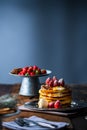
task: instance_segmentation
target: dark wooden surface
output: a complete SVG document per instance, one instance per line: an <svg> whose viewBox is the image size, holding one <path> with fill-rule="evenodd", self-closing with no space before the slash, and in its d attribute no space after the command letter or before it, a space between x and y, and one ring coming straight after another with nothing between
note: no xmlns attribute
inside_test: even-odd
<svg viewBox="0 0 87 130"><path fill-rule="evenodd" d="M21 111L19 115L18 113L18 115L7 118L4 118L3 121L11 121L18 117L29 117L33 115L34 115L45 118L46 119L54 121L62 121L70 123L70 126L67 128L70 130L87 130L87 120L85 120L85 115L87 115L87 110L85 110L82 114L82 112L77 115L75 115L72 117L63 116L50 114L36 112L26 111ZM76 84L78 85L70 84L72 85L68 85L71 87L72 91L72 95L74 100L86 101L87 103L87 84L82 85L80 84L81 85ZM8 93L12 93L16 94L14 93L18 94L20 89L20 84L0 84L0 95L3 95ZM18 95L19 104L17 105L22 105L26 102L30 101L31 100L30 97L22 96ZM7 130L7 128L3 128L3 130ZM78 126L77 124L78 122Z"/></svg>

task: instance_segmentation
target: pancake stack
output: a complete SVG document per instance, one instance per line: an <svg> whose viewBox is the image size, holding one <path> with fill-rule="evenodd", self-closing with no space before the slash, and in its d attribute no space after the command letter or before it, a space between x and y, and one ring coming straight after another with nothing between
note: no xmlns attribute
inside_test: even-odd
<svg viewBox="0 0 87 130"><path fill-rule="evenodd" d="M72 93L70 88L65 85L64 79L60 79L58 80L55 76L52 78L47 78L45 82L45 84L41 85L41 89L39 91L39 100L42 99L46 100L48 103L52 102L56 102L58 99L60 102L62 107L67 107L71 105L72 97Z"/></svg>

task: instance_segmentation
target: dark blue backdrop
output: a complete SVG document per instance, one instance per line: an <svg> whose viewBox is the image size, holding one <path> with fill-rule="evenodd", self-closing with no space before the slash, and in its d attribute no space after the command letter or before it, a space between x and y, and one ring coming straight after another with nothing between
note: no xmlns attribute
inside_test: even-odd
<svg viewBox="0 0 87 130"><path fill-rule="evenodd" d="M55 75L60 78L62 77L64 78L66 83L87 83L87 68L86 70L87 64L87 4L86 0L31 0L0 0L0 83L10 83L21 82L22 79L20 78L9 75L10 70L16 67L22 67L28 65L32 65L36 64L42 68L46 68L52 70L52 74L50 75ZM44 77L40 79L43 80L47 77Z"/></svg>

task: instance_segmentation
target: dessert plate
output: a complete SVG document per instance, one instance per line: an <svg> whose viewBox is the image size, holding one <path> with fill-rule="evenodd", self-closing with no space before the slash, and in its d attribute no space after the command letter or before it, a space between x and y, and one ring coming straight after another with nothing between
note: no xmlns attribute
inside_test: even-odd
<svg viewBox="0 0 87 130"><path fill-rule="evenodd" d="M60 112L69 112L67 113L72 112L76 112L83 109L87 108L87 101L86 103L84 102L76 101L72 101L70 107L62 108L57 108L59 109L53 108L38 108L38 102L36 101L31 101L33 102L29 102L25 103L24 107L30 109L28 110L32 110L35 111L33 110L38 111L47 111L51 112L49 111Z"/></svg>

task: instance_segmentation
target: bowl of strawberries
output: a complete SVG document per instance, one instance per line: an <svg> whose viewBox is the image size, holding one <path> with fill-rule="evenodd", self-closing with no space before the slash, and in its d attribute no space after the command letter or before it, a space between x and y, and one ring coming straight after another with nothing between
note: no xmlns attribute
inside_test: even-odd
<svg viewBox="0 0 87 130"><path fill-rule="evenodd" d="M49 70L47 70L43 68L37 67L39 66L33 65L35 66L26 66L22 68L15 68L9 73L12 75L18 76L29 77L38 77L48 75L52 72Z"/></svg>

